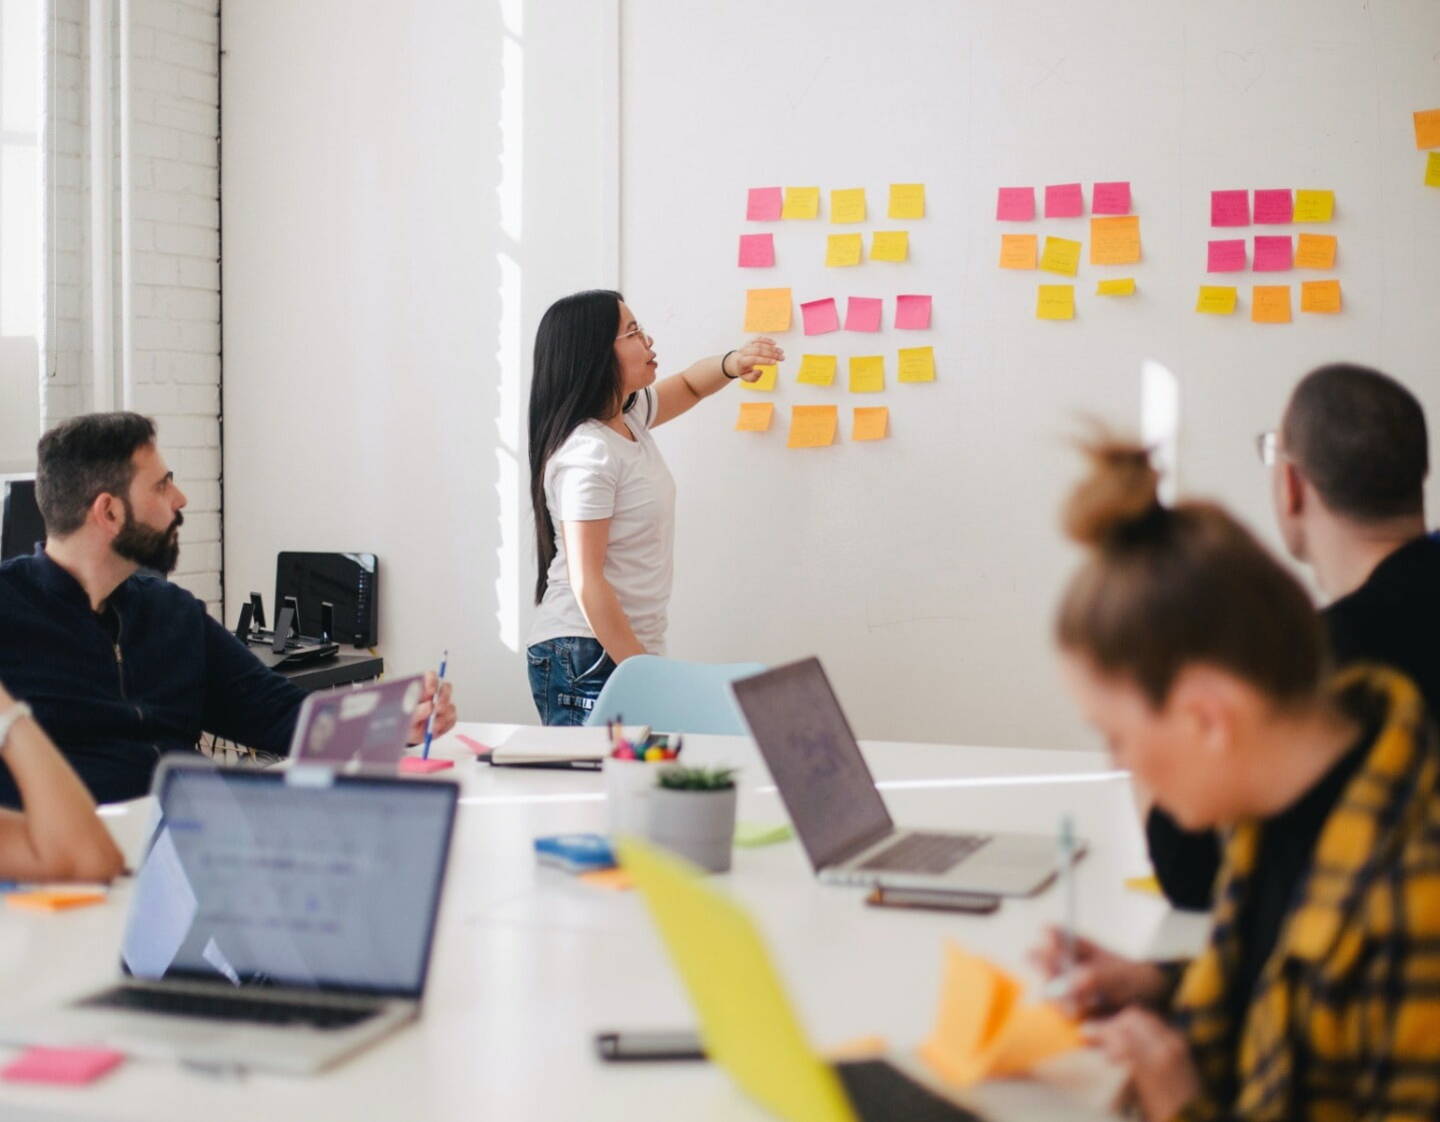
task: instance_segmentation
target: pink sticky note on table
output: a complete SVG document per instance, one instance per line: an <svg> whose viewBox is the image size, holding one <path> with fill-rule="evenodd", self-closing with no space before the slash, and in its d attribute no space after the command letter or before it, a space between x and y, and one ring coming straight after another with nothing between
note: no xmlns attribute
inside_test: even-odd
<svg viewBox="0 0 1440 1122"><path fill-rule="evenodd" d="M996 219L1003 221L1032 221L1035 216L1035 199L1033 187L1000 187L998 193Z"/></svg>
<svg viewBox="0 0 1440 1122"><path fill-rule="evenodd" d="M413 756L405 756L399 762L399 772L407 774L429 774L455 766L453 760L436 758L424 758Z"/></svg>
<svg viewBox="0 0 1440 1122"><path fill-rule="evenodd" d="M800 304L805 335L815 335L833 332L839 329L839 321L836 303L832 297Z"/></svg>
<svg viewBox="0 0 1440 1122"><path fill-rule="evenodd" d="M1095 215L1129 215L1131 208L1131 186L1129 181L1113 181L1111 182L1097 182L1093 185L1091 213Z"/></svg>
<svg viewBox="0 0 1440 1122"><path fill-rule="evenodd" d="M1293 268L1293 245L1292 238L1288 236L1255 236L1254 241L1253 267L1255 271L1285 271Z"/></svg>
<svg viewBox="0 0 1440 1122"><path fill-rule="evenodd" d="M1290 189L1257 189L1254 194L1254 221L1258 224L1290 224L1293 219L1293 196Z"/></svg>
<svg viewBox="0 0 1440 1122"><path fill-rule="evenodd" d="M751 221L778 221L781 217L783 198L782 187L764 187L749 189L746 218Z"/></svg>
<svg viewBox="0 0 1440 1122"><path fill-rule="evenodd" d="M877 332L881 327L883 302L880 298L852 297L848 298L845 326L846 331Z"/></svg>
<svg viewBox="0 0 1440 1122"><path fill-rule="evenodd" d="M740 235L739 256L738 263L740 267L773 267L775 262L773 235L769 233Z"/></svg>
<svg viewBox="0 0 1440 1122"><path fill-rule="evenodd" d="M33 1082L72 1085L88 1084L108 1072L124 1060L124 1054L113 1050L98 1048L56 1048L30 1047L0 1071L0 1078L15 1082Z"/></svg>
<svg viewBox="0 0 1440 1122"><path fill-rule="evenodd" d="M1207 272L1226 272L1243 271L1246 266L1246 240L1240 239L1209 240Z"/></svg>
<svg viewBox="0 0 1440 1122"><path fill-rule="evenodd" d="M1211 192L1211 224L1218 227L1245 226L1250 224L1249 190L1217 190Z"/></svg>
<svg viewBox="0 0 1440 1122"><path fill-rule="evenodd" d="M897 297L896 304L895 327L899 329L914 330L924 330L930 327L932 300L931 295L911 294L902 294Z"/></svg>
<svg viewBox="0 0 1440 1122"><path fill-rule="evenodd" d="M1044 214L1046 218L1078 217L1083 215L1083 195L1081 183L1046 185Z"/></svg>

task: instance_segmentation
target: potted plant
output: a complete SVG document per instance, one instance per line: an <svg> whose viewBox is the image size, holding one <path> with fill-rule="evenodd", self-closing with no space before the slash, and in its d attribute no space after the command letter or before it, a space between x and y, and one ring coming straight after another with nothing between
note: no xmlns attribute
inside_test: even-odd
<svg viewBox="0 0 1440 1122"><path fill-rule="evenodd" d="M662 769L649 799L648 834L652 841L712 872L724 872L730 869L736 817L736 791L733 768L713 768L672 765Z"/></svg>

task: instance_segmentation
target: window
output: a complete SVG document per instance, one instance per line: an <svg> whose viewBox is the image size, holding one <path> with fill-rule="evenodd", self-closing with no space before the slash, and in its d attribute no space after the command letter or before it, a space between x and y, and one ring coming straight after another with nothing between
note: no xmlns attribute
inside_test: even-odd
<svg viewBox="0 0 1440 1122"><path fill-rule="evenodd" d="M34 445L39 433L39 357L41 262L40 64L42 46L40 28L42 0L0 0L0 404L0 471L33 469Z"/></svg>

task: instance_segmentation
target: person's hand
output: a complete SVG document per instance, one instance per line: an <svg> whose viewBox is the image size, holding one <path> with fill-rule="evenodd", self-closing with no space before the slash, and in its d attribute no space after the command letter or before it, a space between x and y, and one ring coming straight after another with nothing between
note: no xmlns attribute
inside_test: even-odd
<svg viewBox="0 0 1440 1122"><path fill-rule="evenodd" d="M1056 997L1057 1004L1070 1016L1080 1018L1117 1011L1128 1005L1155 1002L1163 996L1165 981L1159 969L1153 964L1131 960L1115 954L1082 937L1074 937L1074 966L1065 961L1064 938L1059 928L1049 927L1040 944L1031 953L1031 961L1047 980L1055 980L1066 974L1064 992Z"/></svg>
<svg viewBox="0 0 1440 1122"><path fill-rule="evenodd" d="M423 679L421 700L411 717L407 744L412 746L423 742L427 722L433 707L436 714L434 735L439 736L449 731L456 724L457 714L452 698L452 684L447 682L440 688L438 701L436 695L438 677L435 671L427 671Z"/></svg>
<svg viewBox="0 0 1440 1122"><path fill-rule="evenodd" d="M1146 1009L1129 1007L1110 1019L1087 1026L1089 1043L1101 1050L1110 1061L1124 1068L1129 1074L1131 1092L1138 1101L1147 1122L1168 1122L1199 1095L1201 1088L1199 1076L1185 1038L1156 1014Z"/></svg>
<svg viewBox="0 0 1440 1122"><path fill-rule="evenodd" d="M3 684L4 683L0 683L0 713L6 711L14 701L13 697L9 695Z"/></svg>
<svg viewBox="0 0 1440 1122"><path fill-rule="evenodd" d="M729 357L727 364L731 372L739 371L738 377L747 382L755 382L762 376L762 372L757 370L756 366L777 364L784 359L784 352L769 337L758 337L746 343Z"/></svg>

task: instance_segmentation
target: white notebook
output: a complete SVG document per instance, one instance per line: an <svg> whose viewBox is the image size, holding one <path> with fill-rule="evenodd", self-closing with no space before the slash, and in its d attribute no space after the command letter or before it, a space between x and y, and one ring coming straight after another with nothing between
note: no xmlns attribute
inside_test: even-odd
<svg viewBox="0 0 1440 1122"><path fill-rule="evenodd" d="M610 732L603 726L583 726L579 727L521 727L493 750L490 763L500 766L548 764L552 765L573 764L598 766L611 752ZM622 736L632 743L640 743L651 734L649 726L622 726Z"/></svg>

